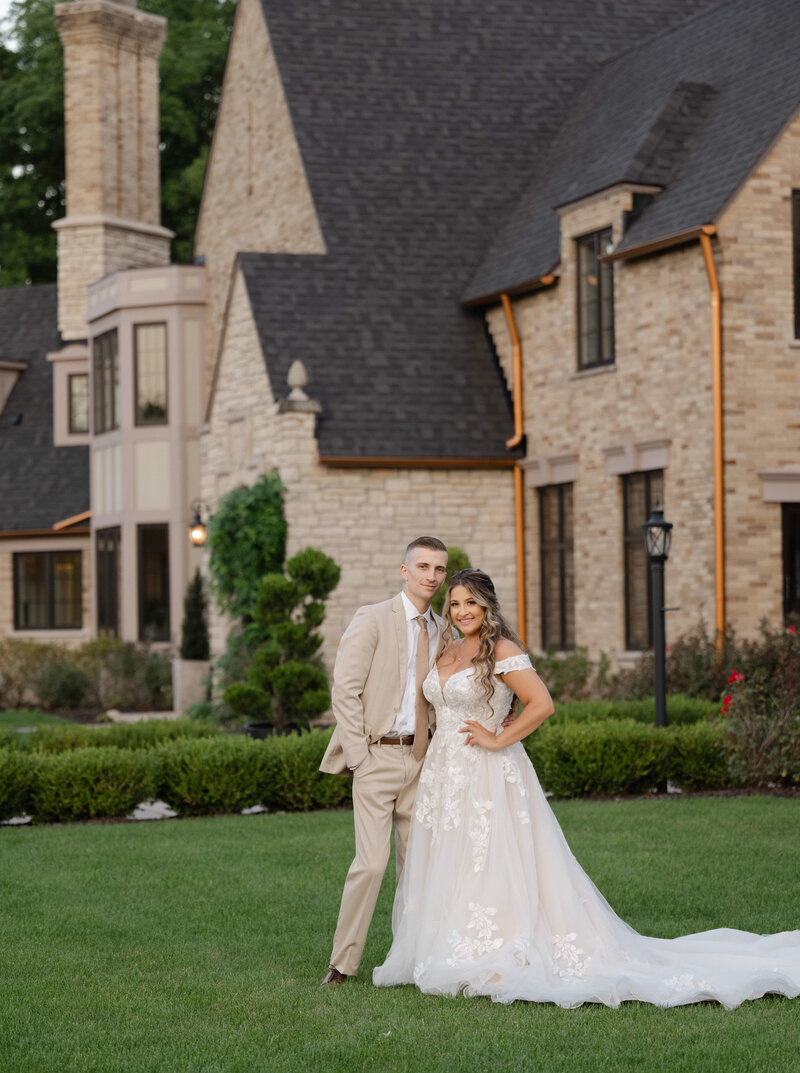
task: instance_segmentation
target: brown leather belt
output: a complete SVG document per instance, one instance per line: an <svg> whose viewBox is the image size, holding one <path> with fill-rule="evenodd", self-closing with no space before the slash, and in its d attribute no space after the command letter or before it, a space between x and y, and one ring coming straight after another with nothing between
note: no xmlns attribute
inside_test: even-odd
<svg viewBox="0 0 800 1073"><path fill-rule="evenodd" d="M414 735L405 735L407 736L395 737L383 737L378 740L377 744L396 745L401 745L408 746L413 745L414 739ZM429 729L428 738L430 739L432 735Z"/></svg>

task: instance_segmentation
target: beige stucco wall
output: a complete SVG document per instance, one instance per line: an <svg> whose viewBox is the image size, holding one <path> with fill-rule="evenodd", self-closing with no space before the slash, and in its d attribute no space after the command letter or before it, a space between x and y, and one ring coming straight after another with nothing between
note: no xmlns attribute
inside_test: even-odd
<svg viewBox="0 0 800 1073"><path fill-rule="evenodd" d="M75 537L27 538L22 537L14 539L4 539L0 548L0 638L8 636L30 640L53 641L70 645L77 645L90 639L92 622L92 592L89 539L85 537ZM15 631L14 624L13 581L13 554L17 552L72 551L82 551L81 567L82 593L82 628L66 630L35 630Z"/></svg>
<svg viewBox="0 0 800 1073"><path fill-rule="evenodd" d="M268 381L240 273L235 282L207 430L203 436L203 499L213 507L229 488L253 483L259 475L276 467L287 487L288 556L310 544L331 556L343 570L340 584L330 598L323 630L323 657L330 668L338 641L355 609L361 604L382 600L398 592L402 584L399 569L406 543L416 536L429 533L465 549L474 564L491 573L511 621L516 620L514 543L513 480L510 470L362 469L329 468L320 465L314 431L315 415L303 412L280 412ZM212 645L216 654L224 650L227 623L215 612L212 618ZM313 399L313 381L306 389Z"/></svg>
<svg viewBox="0 0 800 1073"><path fill-rule="evenodd" d="M217 353L234 257L238 251L254 251L311 254L326 252L310 190L259 0L239 0L228 56L219 113L209 161L195 239L195 254L205 256L208 284L206 371L209 380Z"/></svg>
<svg viewBox="0 0 800 1073"><path fill-rule="evenodd" d="M759 472L781 471L800 475L800 343L794 339L792 267L791 190L800 188L800 116L794 117L718 221L717 259L723 302L725 485L728 617L741 632L753 634L763 616L778 622L782 614L781 505L764 502Z"/></svg>
<svg viewBox="0 0 800 1073"><path fill-rule="evenodd" d="M710 472L712 447L710 318L708 312L708 288L701 252L697 246L615 266L615 365L577 373L577 350L575 237L612 225L616 239L621 234L622 210L630 206L630 191L616 189L563 210L560 275L557 284L513 303L523 350L524 409L528 459L545 459L577 454L574 490L574 535L576 643L617 658L625 655L622 494L620 476L610 474L607 450L657 441L665 455L665 513L675 526L674 549L667 568L667 605L681 605L681 611L669 616L670 637L694 626L700 614L713 623L713 545ZM535 649L541 645L538 493L530 486L526 490L526 546L529 644ZM506 364L510 348L502 310L498 306L488 313L489 326Z"/></svg>

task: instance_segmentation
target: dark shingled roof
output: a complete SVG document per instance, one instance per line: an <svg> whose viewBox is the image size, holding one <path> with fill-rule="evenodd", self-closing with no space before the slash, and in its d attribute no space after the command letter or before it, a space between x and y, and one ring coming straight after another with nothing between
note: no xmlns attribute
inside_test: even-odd
<svg viewBox="0 0 800 1073"><path fill-rule="evenodd" d="M528 186L462 297L468 301L512 289L551 271L560 258L559 218L554 208L624 181L664 187L623 236L617 250L629 250L714 222L800 105L800 11L796 0L728 0L694 16L681 26L665 31L603 66L576 100L550 149L537 164Z"/></svg>
<svg viewBox="0 0 800 1073"><path fill-rule="evenodd" d="M46 353L59 349L61 344L57 326L57 296L55 284L31 287L0 289L0 360L28 362L28 367L20 375L0 415L0 531L13 530L49 529L57 522L89 509L89 467L87 446L53 447L52 365L46 360ZM11 416L20 413L23 420L17 425L11 425Z"/></svg>
<svg viewBox="0 0 800 1073"><path fill-rule="evenodd" d="M510 215L541 152L557 132L566 106L601 63L708 5L709 0L429 0L338 0L331 4L315 0L261 0L328 253L325 257L260 254L239 255L274 392L283 397L290 363L300 357L309 372L308 393L324 405L317 432L322 456L375 457L510 457L504 445L513 425L508 393L480 315L460 309L461 298L492 237Z"/></svg>

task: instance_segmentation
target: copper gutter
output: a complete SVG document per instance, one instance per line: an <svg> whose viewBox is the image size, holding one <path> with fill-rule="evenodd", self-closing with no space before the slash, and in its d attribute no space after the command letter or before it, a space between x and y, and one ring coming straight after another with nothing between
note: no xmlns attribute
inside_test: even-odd
<svg viewBox="0 0 800 1073"><path fill-rule="evenodd" d="M91 517L91 511L85 511L53 524L52 531L60 531L75 525L81 522L88 521Z"/></svg>
<svg viewBox="0 0 800 1073"><path fill-rule="evenodd" d="M493 305L502 300L503 295L518 296L531 293L549 286L556 282L556 276L554 272L530 279L516 285L468 299L461 302L462 308L466 309Z"/></svg>
<svg viewBox="0 0 800 1073"><path fill-rule="evenodd" d="M518 461L514 467L515 538L517 615L518 633L523 646L526 647L526 622L527 618L526 601L526 581L524 531L524 486L522 469ZM510 298L507 293L503 293L501 299L507 327L512 345L513 379L512 391L513 397L514 435L506 441L506 448L512 449L520 445L524 436L522 373L522 352L518 331Z"/></svg>
<svg viewBox="0 0 800 1073"><path fill-rule="evenodd" d="M609 263L646 255L679 245L683 245L698 239L702 239L703 234L714 233L713 225L705 225L674 233L654 241L601 256L599 260L603 263ZM707 231L708 226L712 227L711 233Z"/></svg>
<svg viewBox="0 0 800 1073"><path fill-rule="evenodd" d="M699 237L709 283L712 325L712 390L713 426L714 517L715 565L715 618L717 655L721 657L724 641L726 622L725 557L723 417L722 348L722 303L719 282L711 244L711 236L717 232L712 224L703 228Z"/></svg>
<svg viewBox="0 0 800 1073"><path fill-rule="evenodd" d="M0 539L30 538L32 537L57 538L77 536L90 536L90 528L77 528L69 531L55 531L52 529L34 529L12 530L0 531Z"/></svg>

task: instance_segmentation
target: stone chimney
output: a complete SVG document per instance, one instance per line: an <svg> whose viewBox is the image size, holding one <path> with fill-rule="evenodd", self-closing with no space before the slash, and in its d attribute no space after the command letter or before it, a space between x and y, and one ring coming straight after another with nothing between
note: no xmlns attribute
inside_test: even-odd
<svg viewBox="0 0 800 1073"><path fill-rule="evenodd" d="M172 232L160 226L158 59L166 36L166 19L136 10L136 0L71 0L54 6L56 25L65 52L66 216L54 224L58 234L58 326L65 340L86 339L86 289L89 284L120 268L168 265Z"/></svg>

